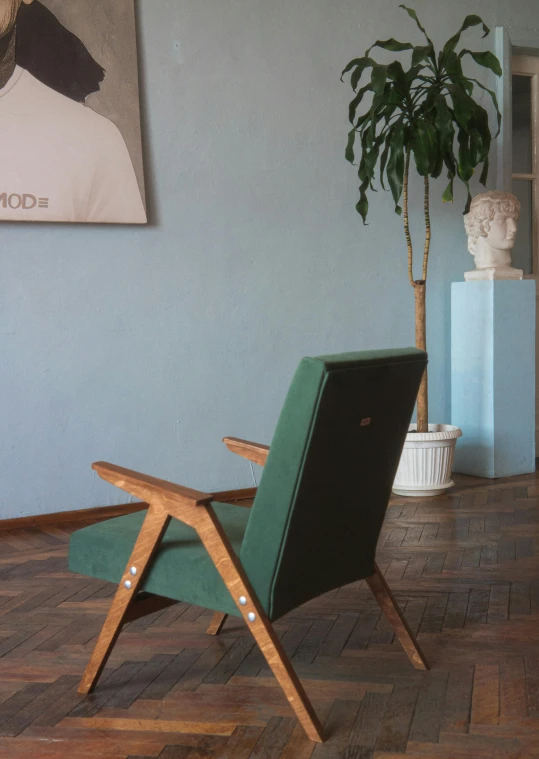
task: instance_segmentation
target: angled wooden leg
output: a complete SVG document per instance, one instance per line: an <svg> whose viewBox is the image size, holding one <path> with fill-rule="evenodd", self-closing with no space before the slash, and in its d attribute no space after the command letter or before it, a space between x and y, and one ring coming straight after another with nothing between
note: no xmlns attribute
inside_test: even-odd
<svg viewBox="0 0 539 759"><path fill-rule="evenodd" d="M429 666L397 603L394 598L388 585L377 564L375 564L375 574L365 579L369 586L380 606L386 616L414 667L421 670L428 670Z"/></svg>
<svg viewBox="0 0 539 759"><path fill-rule="evenodd" d="M303 728L310 739L319 742L324 742L323 729L317 715L274 630L272 625L260 607L253 622L248 621L249 627L270 668L277 680ZM258 606L258 601L254 603L256 597L247 596L250 610Z"/></svg>
<svg viewBox="0 0 539 759"><path fill-rule="evenodd" d="M211 621L211 622L206 631L207 634L212 635L218 635L222 628L228 616L227 613L215 612Z"/></svg>
<svg viewBox="0 0 539 759"><path fill-rule="evenodd" d="M79 693L86 694L93 689L104 667L119 634L127 611L135 596L149 562L158 545L170 519L169 513L159 506L150 506L139 534L102 629L90 660L78 689Z"/></svg>
<svg viewBox="0 0 539 759"><path fill-rule="evenodd" d="M291 664L264 610L248 580L247 576L211 506L207 506L200 518L200 522L197 526L197 531L200 537L264 656L287 698L299 721L310 739L319 742L324 740L322 726L304 689Z"/></svg>

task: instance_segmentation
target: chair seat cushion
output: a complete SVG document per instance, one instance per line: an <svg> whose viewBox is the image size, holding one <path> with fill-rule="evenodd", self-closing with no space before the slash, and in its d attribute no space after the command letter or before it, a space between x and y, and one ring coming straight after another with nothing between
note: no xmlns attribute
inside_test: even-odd
<svg viewBox="0 0 539 759"><path fill-rule="evenodd" d="M147 592L239 616L239 612L231 596L194 529L172 518L141 588ZM73 533L70 540L68 565L71 571L116 583L120 583L147 511L142 511L91 525ZM238 557L250 512L248 508L228 504L212 503L214 509Z"/></svg>

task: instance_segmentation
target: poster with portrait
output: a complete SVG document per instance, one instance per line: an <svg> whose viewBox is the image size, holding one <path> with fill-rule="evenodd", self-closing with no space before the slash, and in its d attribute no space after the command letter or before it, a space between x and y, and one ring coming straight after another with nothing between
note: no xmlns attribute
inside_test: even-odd
<svg viewBox="0 0 539 759"><path fill-rule="evenodd" d="M146 215L142 156L134 0L0 0L0 221L63 222L145 224Z"/></svg>

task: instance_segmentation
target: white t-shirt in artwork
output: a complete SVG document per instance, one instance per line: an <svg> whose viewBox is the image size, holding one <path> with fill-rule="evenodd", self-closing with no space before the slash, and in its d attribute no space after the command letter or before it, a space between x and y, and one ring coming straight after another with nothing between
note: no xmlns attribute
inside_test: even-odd
<svg viewBox="0 0 539 759"><path fill-rule="evenodd" d="M146 223L146 216L130 155L118 128L110 121L83 104L77 103L41 83L27 71L17 66L6 86L0 90L0 220L85 222L104 223Z"/></svg>

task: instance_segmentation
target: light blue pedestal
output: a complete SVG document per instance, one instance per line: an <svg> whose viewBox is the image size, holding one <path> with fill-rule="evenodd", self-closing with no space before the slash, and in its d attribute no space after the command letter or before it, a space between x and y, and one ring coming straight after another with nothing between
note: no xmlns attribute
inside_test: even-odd
<svg viewBox="0 0 539 759"><path fill-rule="evenodd" d="M535 472L535 311L536 303L535 282L531 280L517 281L502 280L452 283L452 313L451 314L452 424L462 428L463 434L456 447L454 472L492 478Z"/></svg>

